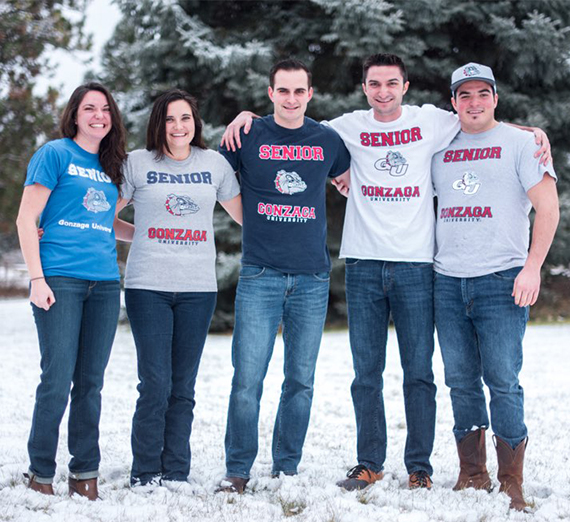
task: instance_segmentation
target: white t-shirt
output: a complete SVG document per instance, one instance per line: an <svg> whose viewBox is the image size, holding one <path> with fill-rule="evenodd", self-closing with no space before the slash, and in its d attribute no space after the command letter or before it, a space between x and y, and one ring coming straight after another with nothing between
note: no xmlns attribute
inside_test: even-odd
<svg viewBox="0 0 570 522"><path fill-rule="evenodd" d="M534 157L537 147L533 134L502 123L487 131L475 134L460 132L447 148L434 156L432 166L433 180L438 198L438 216L436 228L437 247L434 268L437 272L454 277L477 277L524 265L528 254L531 204L527 192L542 180L546 172L556 179L552 165L545 167L539 164L539 159Z"/></svg>
<svg viewBox="0 0 570 522"><path fill-rule="evenodd" d="M330 125L341 136L351 155L351 186L346 209L340 257L405 262L433 262L434 250L434 225L433 190L430 173L431 159L434 154L448 145L460 129L459 120L455 114L439 109L432 105L414 106L403 105L401 117L394 121L385 123L375 120L373 110L358 110L330 121Z"/></svg>
<svg viewBox="0 0 570 522"><path fill-rule="evenodd" d="M192 147L188 159L177 161L165 156L159 162L154 159L155 153L145 150L130 152L124 171L123 197L133 203L135 211L135 233L127 261L125 287L170 292L215 292L217 288L215 269L215 259L216 255L213 224L213 212L216 201L227 201L238 195L240 191L233 168L218 152Z"/></svg>

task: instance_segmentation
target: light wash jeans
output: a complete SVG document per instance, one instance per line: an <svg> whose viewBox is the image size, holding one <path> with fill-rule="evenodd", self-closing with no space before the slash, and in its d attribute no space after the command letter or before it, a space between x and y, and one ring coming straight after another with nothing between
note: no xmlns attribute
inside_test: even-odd
<svg viewBox="0 0 570 522"><path fill-rule="evenodd" d="M258 450L258 426L260 402L263 389L263 383L272 354L278 327L282 324L285 350L284 357L284 378L278 412L274 427L272 451L273 461L273 473L295 474L302 454L302 449L309 422L313 393L315 368L327 310L329 285L329 273L307 274L287 274L268 268L256 266L242 266L237 289L235 312L236 316L232 350L232 361L234 368L225 441L227 476L248 478Z"/></svg>

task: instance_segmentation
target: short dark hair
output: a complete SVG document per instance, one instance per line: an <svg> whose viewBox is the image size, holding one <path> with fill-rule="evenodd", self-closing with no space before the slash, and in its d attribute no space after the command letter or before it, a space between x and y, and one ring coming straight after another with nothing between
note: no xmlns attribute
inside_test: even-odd
<svg viewBox="0 0 570 522"><path fill-rule="evenodd" d="M202 136L203 125L199 113L197 100L186 91L178 89L171 89L158 96L154 102L147 128L146 149L155 152L155 160L162 160L166 151L171 152L168 145L166 137L166 120L169 104L175 101L182 100L188 103L191 109L195 127L194 136L190 144L202 149L207 149Z"/></svg>
<svg viewBox="0 0 570 522"><path fill-rule="evenodd" d="M367 57L363 63L363 68L362 83L366 83L367 74L369 69L374 66L398 66L400 70L405 84L408 80L408 75L406 67L402 59L397 55L385 53L379 53Z"/></svg>
<svg viewBox="0 0 570 522"><path fill-rule="evenodd" d="M60 124L60 132L63 137L73 139L77 133L77 115L78 109L85 95L91 91L98 91L106 97L111 117L111 131L101 140L98 156L104 171L111 179L115 185L120 186L123 180L122 169L124 161L127 157L126 150L126 132L119 109L109 90L101 84L96 82L88 82L76 88L72 94L63 113Z"/></svg>
<svg viewBox="0 0 570 522"><path fill-rule="evenodd" d="M269 76L270 86L273 88L275 84L275 77L276 73L280 70L292 71L297 70L302 70L307 73L308 81L308 87L311 88L312 86L312 74L308 67L301 61L296 59L286 59L274 64L270 71Z"/></svg>

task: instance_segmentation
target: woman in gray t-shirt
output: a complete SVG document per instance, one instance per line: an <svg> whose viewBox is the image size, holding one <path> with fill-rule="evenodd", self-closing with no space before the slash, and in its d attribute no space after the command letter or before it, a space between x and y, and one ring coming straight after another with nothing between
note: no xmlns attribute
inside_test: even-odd
<svg viewBox="0 0 570 522"><path fill-rule="evenodd" d="M117 206L119 212L127 203L133 203L135 212L135 226L118 219L114 225L124 233L126 228L132 237L132 244L127 263L125 283L126 306L137 350L139 393L132 428L133 463L131 473L131 486L156 483L162 480L186 481L189 474L191 456L189 442L193 417L195 379L216 300L215 251L213 224L213 210L217 200L235 221L241 224L242 211L240 190L233 169L221 155L205 147L202 136L202 124L195 99L184 91L173 89L159 96L154 103L148 125L146 149L130 152L125 168L125 180L122 190L123 199Z"/></svg>

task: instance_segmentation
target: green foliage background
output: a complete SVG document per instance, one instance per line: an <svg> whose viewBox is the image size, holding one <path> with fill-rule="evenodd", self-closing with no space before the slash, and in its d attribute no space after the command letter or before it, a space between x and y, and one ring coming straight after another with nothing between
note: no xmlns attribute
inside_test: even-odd
<svg viewBox="0 0 570 522"><path fill-rule="evenodd" d="M127 120L131 149L143 146L147 119L153 100L160 91L173 86L186 89L198 98L209 144L216 147L223 128L240 110L247 109L263 114L272 111L267 94L267 71L276 60L293 56L305 61L312 68L316 95L309 105L308 115L318 120L329 119L354 109L368 108L360 87L362 59L371 53L390 52L400 55L409 68L411 86L404 102L412 104L431 103L449 110L449 76L454 69L472 60L491 66L498 81L499 103L497 119L541 127L550 135L559 182L562 216L558 233L548 259L550 266L570 262L570 9L566 0L509 0L497 1L399 0L210 1L198 0L115 0L123 15L105 49L103 81L113 90ZM40 5L51 17L53 38L38 41L29 76L23 91L11 76L8 96L2 87L0 163L2 186L0 200L0 233L5 244L13 242L12 223L27 159L39 143L37 138L48 139L55 112L55 98L38 100L30 94L29 85L42 66L39 51L53 45L75 49L87 43L81 37L81 27L64 22L60 8L65 5L82 9L80 2L13 2L9 5ZM222 329L232 324L233 296L239 263L240 231L222 211L216 213L220 292L214 327ZM329 245L333 259L338 251L344 211L344 200L331 188L328 194ZM342 263L334 264L329 320L343 319L345 315ZM35 122L21 142L18 124L5 114L24 114ZM31 22L22 22L11 33L25 32L25 39L32 37ZM21 20L23 15L2 16L0 38L5 38L8 19ZM35 47L26 44L8 51L15 56L23 56ZM0 65L10 64L2 45Z"/></svg>

